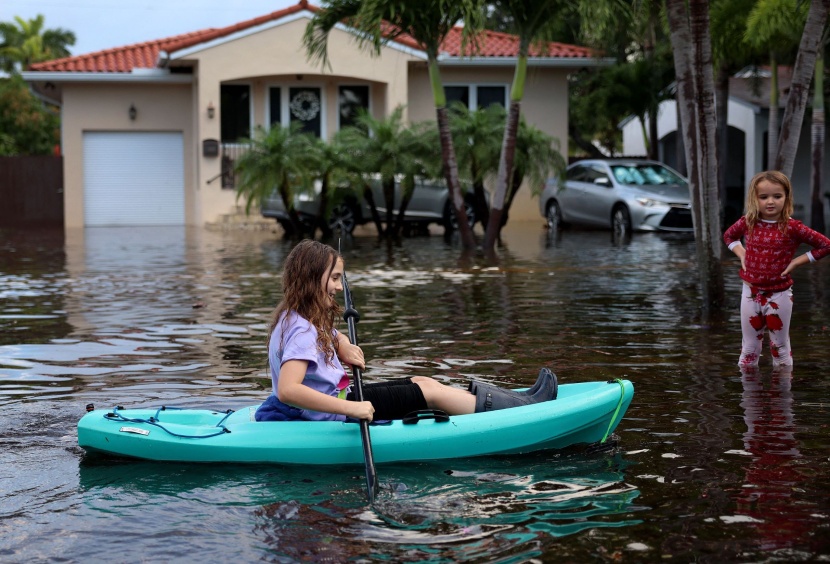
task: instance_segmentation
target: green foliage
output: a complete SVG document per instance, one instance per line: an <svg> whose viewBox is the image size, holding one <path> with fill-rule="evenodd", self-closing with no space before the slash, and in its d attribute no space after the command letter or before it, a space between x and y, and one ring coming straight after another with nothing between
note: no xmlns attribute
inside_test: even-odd
<svg viewBox="0 0 830 564"><path fill-rule="evenodd" d="M562 176L566 167L566 162L560 151L560 141L528 123L522 118L517 133L517 141L514 165L516 175L522 177L527 181L532 194L536 195L540 194L549 178Z"/></svg>
<svg viewBox="0 0 830 564"><path fill-rule="evenodd" d="M66 47L74 45L76 39L74 33L61 28L51 29L44 29L44 15L39 15L32 19L26 20L15 16L15 23L7 22L0 22L0 68L8 73L24 70L34 63L65 57L71 55Z"/></svg>
<svg viewBox="0 0 830 564"><path fill-rule="evenodd" d="M27 86L18 75L10 78L0 80L0 139L0 156L51 154L60 141L59 117L45 108L41 102L32 95Z"/></svg>
<svg viewBox="0 0 830 564"><path fill-rule="evenodd" d="M237 187L237 198L245 198L248 213L253 205L258 206L277 189L283 197L287 210L293 206L293 195L299 190L311 191L313 184L313 180L320 169L319 151L315 149L316 141L315 136L300 131L301 125L293 122L289 128L274 127L266 133L262 128L257 128L254 138L246 141L250 149L240 157L236 164L236 171L239 175L239 183Z"/></svg>
<svg viewBox="0 0 830 564"><path fill-rule="evenodd" d="M507 114L501 105L491 105L486 108L470 111L464 104L457 102L450 106L450 125L453 132L454 145L459 166L459 170L473 182L481 182L488 176L497 172L503 134Z"/></svg>
<svg viewBox="0 0 830 564"><path fill-rule="evenodd" d="M775 50L778 56L794 55L797 50L806 20L809 3L796 0L758 0L746 20L746 30L744 38L747 43L757 49Z"/></svg>

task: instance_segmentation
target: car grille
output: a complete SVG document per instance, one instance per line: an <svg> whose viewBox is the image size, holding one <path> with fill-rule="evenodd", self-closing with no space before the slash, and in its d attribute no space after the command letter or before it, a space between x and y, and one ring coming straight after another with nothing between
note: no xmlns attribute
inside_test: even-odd
<svg viewBox="0 0 830 564"><path fill-rule="evenodd" d="M660 227L668 229L693 229L693 223L691 209L687 207L672 206L661 222Z"/></svg>

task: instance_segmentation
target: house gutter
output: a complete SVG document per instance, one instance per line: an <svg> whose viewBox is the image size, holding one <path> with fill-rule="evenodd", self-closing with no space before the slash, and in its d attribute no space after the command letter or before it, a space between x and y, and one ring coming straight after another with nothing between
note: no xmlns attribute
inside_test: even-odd
<svg viewBox="0 0 830 564"><path fill-rule="evenodd" d="M543 57L527 57L527 67L568 68L610 66L617 62L612 58ZM496 66L500 65L514 67L518 61L518 57L458 57L443 55L439 55L438 61L441 66Z"/></svg>
<svg viewBox="0 0 830 564"><path fill-rule="evenodd" d="M47 82L45 81L70 83L83 82L151 83L180 84L189 84L193 82L193 76L186 74L170 74L167 69L150 69L138 68L129 73L79 72L47 72L29 71L21 73L22 78L28 82Z"/></svg>

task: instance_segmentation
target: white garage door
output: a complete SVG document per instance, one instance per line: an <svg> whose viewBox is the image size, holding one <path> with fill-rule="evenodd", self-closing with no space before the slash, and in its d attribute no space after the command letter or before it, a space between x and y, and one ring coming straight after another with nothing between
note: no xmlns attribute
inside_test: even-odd
<svg viewBox="0 0 830 564"><path fill-rule="evenodd" d="M163 225L181 225L185 223L184 190L183 133L153 132L86 132L83 137L84 163L84 222L86 226Z"/></svg>

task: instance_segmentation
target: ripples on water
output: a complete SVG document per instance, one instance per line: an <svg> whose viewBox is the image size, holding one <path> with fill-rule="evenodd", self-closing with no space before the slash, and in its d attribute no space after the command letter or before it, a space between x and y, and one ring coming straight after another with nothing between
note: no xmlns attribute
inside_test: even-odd
<svg viewBox="0 0 830 564"><path fill-rule="evenodd" d="M291 246L266 233L219 234L189 229L94 229L68 234L6 234L0 246L0 401L6 416L0 436L0 560L95 559L117 554L116 561L217 559L342 561L353 556L398 561L655 560L798 560L830 555L829 462L826 356L830 306L827 293L828 260L796 272L796 311L792 331L797 371L792 375L772 375L766 363L758 374L741 374L735 367L740 337L736 316L738 287L733 270L727 270L729 309L723 320L704 326L699 319L693 244L688 239L645 234L616 245L607 233L567 232L553 240L535 224L508 230L500 265L459 260L459 250L438 237L411 239L391 250L369 238L342 242L350 283L361 318L357 334L369 360L367 380L426 374L460 386L472 377L507 385L532 384L540 366L550 366L564 383L626 376L636 384L635 399L619 429L619 447L599 452L541 453L522 457L380 466L382 492L374 510L366 509L361 468L229 467L106 461L82 456L74 428L85 404L237 408L262 401L270 386L264 369L266 323L279 294L278 271Z"/></svg>

